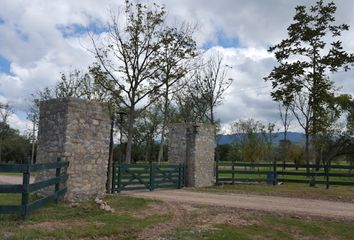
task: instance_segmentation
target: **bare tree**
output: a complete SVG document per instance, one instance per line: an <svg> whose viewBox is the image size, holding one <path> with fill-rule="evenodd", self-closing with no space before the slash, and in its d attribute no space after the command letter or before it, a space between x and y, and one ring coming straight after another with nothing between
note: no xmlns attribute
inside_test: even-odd
<svg viewBox="0 0 354 240"><path fill-rule="evenodd" d="M290 109L299 124L303 129L305 134L305 159L307 166L310 162L309 152L310 136L310 127L313 120L313 113L312 109L309 105L308 96L305 92L298 92L294 97L293 103L294 104L290 105ZM309 169L306 170L309 171Z"/></svg>
<svg viewBox="0 0 354 240"><path fill-rule="evenodd" d="M287 139L287 134L291 123L293 119L292 117L291 110L289 105L285 105L281 103L280 102L278 106L279 112L280 117L284 132L284 135L283 140L286 141Z"/></svg>
<svg viewBox="0 0 354 240"><path fill-rule="evenodd" d="M227 77L227 70L229 66L223 64L223 56L219 53L213 55L208 58L205 64L202 64L201 69L197 70L193 80L189 86L189 95L196 100L193 101L196 107L202 109L206 107L207 111L205 117L210 124L215 124L215 108L221 104L225 93L232 83L233 79Z"/></svg>

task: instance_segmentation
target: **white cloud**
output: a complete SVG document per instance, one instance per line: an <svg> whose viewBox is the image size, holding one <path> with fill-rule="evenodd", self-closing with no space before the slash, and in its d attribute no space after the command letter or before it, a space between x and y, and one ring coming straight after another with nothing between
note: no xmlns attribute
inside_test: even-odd
<svg viewBox="0 0 354 240"><path fill-rule="evenodd" d="M298 0L269 0L265 1L253 0L220 0L216 1L194 0L157 0L157 2L165 4L168 12L168 21L172 23L177 20L198 23L199 28L195 35L199 47L208 42L219 44L217 34L221 32L228 38L238 40L238 44L228 49L218 45L209 51L217 50L223 53L225 63L232 67L228 74L235 80L225 96L224 104L217 109L221 121L225 123L241 118L247 118L251 117L261 120L274 121L278 120L277 105L271 101L269 83L264 82L263 77L267 75L276 63L272 57L267 51L268 47L278 42L286 36L286 28L291 23L294 12L294 7L299 4L312 4L316 1ZM11 62L11 74L0 73L0 100L13 102L18 114L12 118L13 125L24 129L26 121L23 116L28 104L29 95L37 90L49 85L53 85L59 77L60 72L67 72L72 68L85 69L93 60L92 56L84 47L90 47L90 42L86 35L74 34L66 39L59 28L66 27L73 30L77 25L88 26L93 23L105 23L109 18L109 9L118 10L120 5L124 1L106 0L102 1L92 0L35 0L31 1L19 0L2 0L0 4L0 55ZM345 49L354 52L354 41L352 37L354 29L354 5L351 0L335 1L338 7L337 18L338 23L347 23L353 27L350 31L342 35ZM344 73L340 72L333 77L338 86L342 86L341 91L354 94L354 72Z"/></svg>
<svg viewBox="0 0 354 240"><path fill-rule="evenodd" d="M17 115L13 114L11 115L10 115L8 120L9 122L9 124L12 128L20 130L20 132L24 133L25 132L31 130L32 126L32 124L29 120L20 118Z"/></svg>

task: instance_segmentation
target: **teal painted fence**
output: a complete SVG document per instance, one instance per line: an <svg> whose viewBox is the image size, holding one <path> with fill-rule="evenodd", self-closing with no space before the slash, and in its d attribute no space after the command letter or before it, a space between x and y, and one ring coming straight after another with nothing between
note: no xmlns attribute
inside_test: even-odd
<svg viewBox="0 0 354 240"><path fill-rule="evenodd" d="M312 186L319 184L326 185L327 189L331 185L347 185L354 186L354 175L352 172L354 165L337 165L327 164L323 165L309 164L310 165L302 164L297 164L279 163L275 162L271 163L256 163L234 162L216 162L216 184L225 183L235 184L237 182L266 182L275 185L279 182L300 183L306 183Z"/></svg>
<svg viewBox="0 0 354 240"><path fill-rule="evenodd" d="M57 162L38 164L0 164L0 172L13 173L22 173L22 184L0 184L0 193L17 194L21 194L21 205L5 205L7 206L0 205L0 214L18 214L24 216L32 212L41 207L47 203L51 201L58 201L59 197L63 195L67 191L67 187L60 189L60 184L65 182L68 178L67 174L61 171L62 168L67 168L70 162L62 162L59 158ZM44 171L50 169L56 169L55 176L53 173L53 178L48 179L38 182L30 183L30 177L31 173L36 172ZM34 192L38 190L55 185L54 193L50 195L37 200L33 202L29 202L29 195Z"/></svg>
<svg viewBox="0 0 354 240"><path fill-rule="evenodd" d="M168 165L160 164L162 165L152 164L121 164L115 163L113 171L113 192L119 192L129 190L149 189L151 191L158 188L180 188L184 187L185 181L185 169L184 165Z"/></svg>

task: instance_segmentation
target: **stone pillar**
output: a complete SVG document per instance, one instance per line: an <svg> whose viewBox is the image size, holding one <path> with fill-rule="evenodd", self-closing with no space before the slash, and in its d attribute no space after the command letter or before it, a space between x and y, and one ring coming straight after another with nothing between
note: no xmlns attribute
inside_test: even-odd
<svg viewBox="0 0 354 240"><path fill-rule="evenodd" d="M73 98L64 98L45 101L40 103L39 133L38 138L37 163L53 162L59 157L70 162L67 172L69 177L66 183L68 190L64 199L70 201L78 201L92 198L105 192L105 188L107 176L107 169L109 154L110 128L110 117L107 105L96 102ZM48 177L53 177L53 172L46 172L37 175L37 179L41 180Z"/></svg>
<svg viewBox="0 0 354 240"><path fill-rule="evenodd" d="M199 187L210 186L214 184L214 132L214 126L209 124L191 123L182 123L178 124L171 124L169 128L169 137L168 162L176 164L186 164L186 186L191 187Z"/></svg>

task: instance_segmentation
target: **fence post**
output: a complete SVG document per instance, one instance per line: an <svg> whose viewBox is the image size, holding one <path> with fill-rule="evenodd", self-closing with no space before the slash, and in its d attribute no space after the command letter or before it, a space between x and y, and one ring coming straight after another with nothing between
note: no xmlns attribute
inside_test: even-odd
<svg viewBox="0 0 354 240"><path fill-rule="evenodd" d="M236 184L235 183L235 162L233 158L232 160L232 185Z"/></svg>
<svg viewBox="0 0 354 240"><path fill-rule="evenodd" d="M329 173L330 161L327 161L326 166L325 164L326 168L326 172L325 170L326 174L326 189L329 189Z"/></svg>
<svg viewBox="0 0 354 240"><path fill-rule="evenodd" d="M56 193L55 200L56 205L58 202L59 196L57 194L60 188L60 179L59 182L55 184L55 195ZM61 167L57 167L56 170L56 178L60 178L61 171ZM61 159L59 156L57 159L57 162L60 162L61 160Z"/></svg>
<svg viewBox="0 0 354 240"><path fill-rule="evenodd" d="M273 186L277 185L277 162L275 161L273 161ZM286 165L283 165L283 169L285 166Z"/></svg>
<svg viewBox="0 0 354 240"><path fill-rule="evenodd" d="M186 176L185 171L186 173L186 165L184 164L182 164L182 186L185 187L186 183L185 182Z"/></svg>
<svg viewBox="0 0 354 240"><path fill-rule="evenodd" d="M215 176L216 174L216 185L219 185L219 172L218 168L219 170L218 162L219 164L218 158L215 163L217 165L215 167L216 171Z"/></svg>
<svg viewBox="0 0 354 240"><path fill-rule="evenodd" d="M154 166L152 162L151 161L150 168L150 184L149 188L150 186L149 190L152 191L154 190Z"/></svg>
<svg viewBox="0 0 354 240"><path fill-rule="evenodd" d="M118 172L117 187L117 192L120 193L121 191L121 187L122 183L121 182L122 176L123 170L122 172L123 164L121 163L119 164L118 165Z"/></svg>
<svg viewBox="0 0 354 240"><path fill-rule="evenodd" d="M21 203L22 207L22 217L25 217L27 214L27 206L29 202L29 191L30 173L30 165L28 162L24 165L26 165L25 170L23 173L23 177L22 186L23 186Z"/></svg>
<svg viewBox="0 0 354 240"><path fill-rule="evenodd" d="M315 175L315 171L316 165L314 164L313 163L311 167L311 165L310 163L309 168L311 168L311 171L309 171L310 177L309 186L311 187L315 187L316 183Z"/></svg>
<svg viewBox="0 0 354 240"><path fill-rule="evenodd" d="M182 166L180 163L178 166L178 189L180 189L182 184Z"/></svg>

